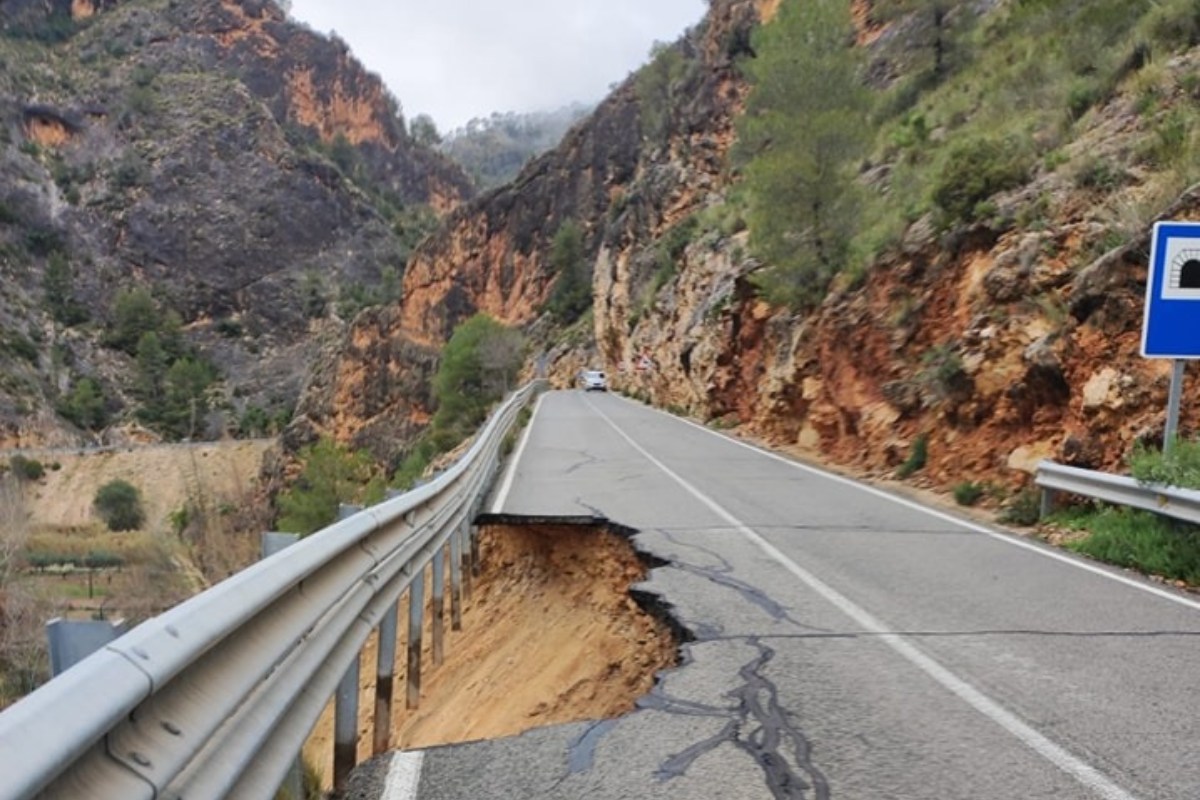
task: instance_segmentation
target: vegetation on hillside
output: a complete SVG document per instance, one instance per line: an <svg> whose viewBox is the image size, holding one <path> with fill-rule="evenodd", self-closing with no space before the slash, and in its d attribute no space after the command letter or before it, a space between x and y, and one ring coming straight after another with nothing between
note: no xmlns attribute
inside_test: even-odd
<svg viewBox="0 0 1200 800"><path fill-rule="evenodd" d="M453 131L442 138L432 120L422 116L415 117L411 126L414 137L420 142L438 146L441 151L466 169L480 189L487 190L509 183L530 160L556 146L571 126L588 113L588 107L577 104L549 112L509 113L494 113L490 117L473 119L464 127Z"/></svg>
<svg viewBox="0 0 1200 800"><path fill-rule="evenodd" d="M277 530L309 534L334 522L340 504L369 505L380 501L386 485L408 489L424 472L435 457L453 449L478 429L495 403L516 385L517 373L524 358L524 343L521 334L480 313L458 326L443 351L433 385L437 408L429 425L401 463L387 476L387 465L378 465L366 451L356 451L325 438L299 452L300 474L290 487L277 496L278 513Z"/></svg>
<svg viewBox="0 0 1200 800"><path fill-rule="evenodd" d="M557 277L553 291L545 307L561 325L569 325L577 320L592 306L593 300L591 266L586 256L582 230L576 220L568 219L559 227L553 238L550 256L551 267Z"/></svg>
<svg viewBox="0 0 1200 800"><path fill-rule="evenodd" d="M310 323L351 319L364 308L397 301L407 256L438 224L439 211L472 193L466 173L407 131L398 101L348 54L345 43L283 20L272 3L256 4L247 17L231 6L150 0L97 3L96 13L73 21L66 1L0 3L0 99L8 110L0 135L0 426L29 438L76 435L81 444L136 421L170 440L278 430L278 416L296 405L307 365L294 345L310 334ZM312 115L299 115L286 90L289 75L302 74L313 80ZM364 113L349 121L323 104L350 101Z"/></svg>
<svg viewBox="0 0 1200 800"><path fill-rule="evenodd" d="M525 343L520 331L506 327L485 314L478 314L457 326L443 351L433 385L437 409L429 426L396 470L391 485L406 489L418 479L437 455L450 451L477 430L494 404L515 386L518 372L524 359Z"/></svg>
<svg viewBox="0 0 1200 800"><path fill-rule="evenodd" d="M373 504L382 499L384 488L383 476L366 451L353 451L329 439L323 439L298 453L303 468L296 482L278 497L277 504L280 512L276 525L277 530L307 535L336 521L340 504Z"/></svg>
<svg viewBox="0 0 1200 800"><path fill-rule="evenodd" d="M859 51L847 46L853 32L848 5L840 0L783 3L775 22L760 29L754 44L759 57L745 63L754 87L739 128L741 148L752 155L745 168L752 248L772 268L760 276L760 285L769 300L796 307L811 307L821 300L830 280L846 263L860 210L862 192L853 173L869 142L866 124L869 99L859 77Z"/></svg>
<svg viewBox="0 0 1200 800"><path fill-rule="evenodd" d="M777 19L754 34L754 57L743 64L753 88L738 131L752 248L766 266L757 280L769 300L803 310L817 305L840 273L856 281L880 255L897 245L907 225L925 216L943 230L979 222L994 228L1035 227L1044 222L1045 205L1015 208L1000 201L1004 194L1040 176L1061 171L1081 185L1111 191L1124 183L1126 169L1137 167L1145 176L1139 206L1124 213L1126 228L1146 225L1200 175L1200 111L1172 99L1195 92L1200 76L1167 68L1171 56L1200 42L1200 14L1191 0L1073 0L1003 4L980 16L972 4L935 0L879 0L871 11L876 22L904 23L898 75L868 83L860 48L854 46L845 0L783 3ZM1090 110L1111 100L1119 89L1132 93L1146 143L1127 164L1108 163L1070 149Z"/></svg>
<svg viewBox="0 0 1200 800"><path fill-rule="evenodd" d="M139 529L146 519L142 506L141 495L138 489L127 481L115 480L104 485L97 491L93 503L95 510L111 531L117 532Z"/></svg>

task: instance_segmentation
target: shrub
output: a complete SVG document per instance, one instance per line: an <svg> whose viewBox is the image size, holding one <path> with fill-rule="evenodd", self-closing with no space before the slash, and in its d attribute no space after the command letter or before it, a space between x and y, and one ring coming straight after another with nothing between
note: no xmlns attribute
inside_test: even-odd
<svg viewBox="0 0 1200 800"><path fill-rule="evenodd" d="M107 424L108 416L106 400L100 387L92 378L84 377L79 380L72 389L69 395L64 398L57 407L58 413L80 428L91 430L99 430Z"/></svg>
<svg viewBox="0 0 1200 800"><path fill-rule="evenodd" d="M591 282L592 278L585 251L582 230L574 220L569 219L560 226L553 239L550 260L557 277L555 286L546 308L561 324L569 324L580 318L592 305L593 299Z"/></svg>
<svg viewBox="0 0 1200 800"><path fill-rule="evenodd" d="M4 332L0 329L0 352L7 352L32 364L37 364L39 354L36 346L27 336L15 331Z"/></svg>
<svg viewBox="0 0 1200 800"><path fill-rule="evenodd" d="M45 476L45 470L43 464L38 460L26 457L18 454L11 457L10 462L10 467L13 474L18 478L25 481L34 481L39 480Z"/></svg>
<svg viewBox="0 0 1200 800"><path fill-rule="evenodd" d="M1194 585L1200 584L1200 530L1194 526L1178 523L1151 513L1132 509L1107 507L1095 512L1077 517L1069 523L1073 527L1087 529L1091 534L1085 539L1069 544L1072 549L1111 564L1135 569L1174 580L1183 580Z"/></svg>
<svg viewBox="0 0 1200 800"><path fill-rule="evenodd" d="M898 478L905 479L926 466L928 454L928 435L923 433L916 437L907 460L899 468L896 473Z"/></svg>
<svg viewBox="0 0 1200 800"><path fill-rule="evenodd" d="M1135 447L1129 458L1130 472L1133 477L1144 484L1158 484L1193 489L1200 489L1200 442L1176 441L1169 456L1140 442Z"/></svg>
<svg viewBox="0 0 1200 800"><path fill-rule="evenodd" d="M373 502L382 497L382 483L378 477L375 465L366 451L353 451L328 439L323 439L316 444L304 449L300 455L304 465L301 475L294 486L280 495L278 501L280 512L277 530L306 535L330 524L336 519L338 507L340 503Z"/></svg>
<svg viewBox="0 0 1200 800"><path fill-rule="evenodd" d="M971 221L978 216L977 209L983 202L997 193L1017 186L1027 181L1031 160L1024 146L1012 139L975 138L960 143L951 149L935 183L933 194L934 201L945 213L951 221Z"/></svg>
<svg viewBox="0 0 1200 800"><path fill-rule="evenodd" d="M957 504L965 506L972 506L976 504L982 496L984 492L984 488L981 484L973 482L963 482L956 485L953 489L953 495Z"/></svg>
<svg viewBox="0 0 1200 800"><path fill-rule="evenodd" d="M97 491L93 503L94 509L111 531L121 531L134 530L141 527L145 519L140 493L133 485L123 480L114 480L104 485Z"/></svg>
<svg viewBox="0 0 1200 800"><path fill-rule="evenodd" d="M1025 526L1031 526L1039 523L1041 512L1041 502L1040 493L1036 490L1029 487L1019 492L1002 511L999 518L1002 522Z"/></svg>

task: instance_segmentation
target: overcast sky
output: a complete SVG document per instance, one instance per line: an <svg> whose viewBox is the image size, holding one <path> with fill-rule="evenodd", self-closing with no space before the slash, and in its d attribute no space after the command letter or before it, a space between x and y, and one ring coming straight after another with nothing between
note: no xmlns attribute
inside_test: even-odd
<svg viewBox="0 0 1200 800"><path fill-rule="evenodd" d="M323 34L335 30L370 71L379 74L401 102L407 120L423 112L433 117L442 133L461 126L474 117L486 117L493 112L551 110L573 102L595 103L606 95L609 87L645 61L653 41L674 41L684 30L700 20L707 7L705 0L382 0L292 0L292 15Z"/></svg>

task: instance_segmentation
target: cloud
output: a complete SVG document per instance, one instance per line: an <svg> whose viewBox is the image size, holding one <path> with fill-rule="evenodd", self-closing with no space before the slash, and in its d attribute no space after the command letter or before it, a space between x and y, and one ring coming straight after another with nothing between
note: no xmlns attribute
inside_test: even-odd
<svg viewBox="0 0 1200 800"><path fill-rule="evenodd" d="M293 0L292 15L320 32L336 31L368 69L381 75L401 103L407 117L428 112L444 132L496 111L523 111L556 108L575 101L594 102L645 60L653 41L672 41L701 18L706 8L705 0L523 0L519 3L498 3L493 0L357 0Z"/></svg>

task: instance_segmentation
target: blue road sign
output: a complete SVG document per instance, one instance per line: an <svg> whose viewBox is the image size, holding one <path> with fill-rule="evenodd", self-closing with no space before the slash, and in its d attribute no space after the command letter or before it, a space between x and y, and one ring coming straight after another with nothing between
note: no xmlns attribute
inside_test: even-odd
<svg viewBox="0 0 1200 800"><path fill-rule="evenodd" d="M1200 359L1200 223L1160 222L1154 226L1146 298L1141 353L1150 358Z"/></svg>

